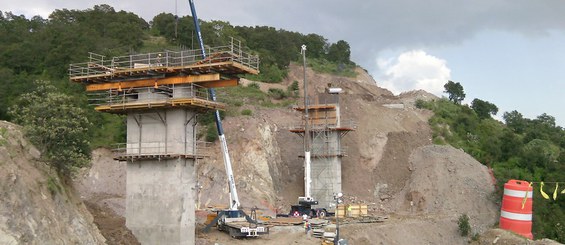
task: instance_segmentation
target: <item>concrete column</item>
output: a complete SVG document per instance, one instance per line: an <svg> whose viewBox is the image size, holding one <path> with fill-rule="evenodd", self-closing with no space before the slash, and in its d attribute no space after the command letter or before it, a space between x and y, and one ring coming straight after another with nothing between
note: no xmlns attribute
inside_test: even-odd
<svg viewBox="0 0 565 245"><path fill-rule="evenodd" d="M315 132L312 138L312 152L313 156L311 164L312 186L312 195L319 203L317 207L321 207L330 209L330 203L334 203L333 194L341 192L341 158L335 155L339 152L339 133L335 131Z"/></svg>
<svg viewBox="0 0 565 245"><path fill-rule="evenodd" d="M158 157L146 159L138 159L127 163L126 203L126 225L142 244L195 244L195 195L194 190L196 183L194 159L188 159L180 156L194 154L193 141L194 129L193 125L186 126L186 117L190 118L194 115L194 111L183 109L170 109L148 112L135 112L128 114L127 125L128 154L139 153ZM174 159L164 159L173 155Z"/></svg>
<svg viewBox="0 0 565 245"><path fill-rule="evenodd" d="M194 159L173 159L163 161L151 160L127 163L126 206L126 225L142 244L195 244L195 214L194 195L195 179Z"/></svg>

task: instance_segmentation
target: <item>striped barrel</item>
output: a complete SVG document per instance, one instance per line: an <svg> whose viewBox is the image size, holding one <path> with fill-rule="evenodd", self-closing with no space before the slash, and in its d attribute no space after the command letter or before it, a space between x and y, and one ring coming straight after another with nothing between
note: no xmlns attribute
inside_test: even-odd
<svg viewBox="0 0 565 245"><path fill-rule="evenodd" d="M532 221L533 189L527 181L513 180L509 180L504 186L504 193L502 202L501 215L499 224L501 229L509 230L533 240L533 234L531 233L532 227ZM521 205L525 199L524 206Z"/></svg>

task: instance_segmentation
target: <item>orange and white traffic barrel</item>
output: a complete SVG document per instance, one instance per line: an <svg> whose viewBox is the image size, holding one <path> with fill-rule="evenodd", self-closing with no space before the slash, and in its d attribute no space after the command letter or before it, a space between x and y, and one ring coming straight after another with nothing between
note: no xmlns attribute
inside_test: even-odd
<svg viewBox="0 0 565 245"><path fill-rule="evenodd" d="M533 194L533 188L528 181L510 180L504 185L504 193L502 202L501 215L499 224L501 229L509 230L533 240L533 234L531 233L532 227L532 216Z"/></svg>

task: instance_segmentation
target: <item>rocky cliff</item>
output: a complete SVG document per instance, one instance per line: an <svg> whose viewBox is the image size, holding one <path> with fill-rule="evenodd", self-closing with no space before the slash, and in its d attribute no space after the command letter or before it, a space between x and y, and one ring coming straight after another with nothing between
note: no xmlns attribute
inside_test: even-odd
<svg viewBox="0 0 565 245"><path fill-rule="evenodd" d="M40 152L24 138L19 126L0 120L0 244L104 244L105 240L97 228L92 222L93 218L71 188L62 183L54 171L50 170L45 163L40 161Z"/></svg>

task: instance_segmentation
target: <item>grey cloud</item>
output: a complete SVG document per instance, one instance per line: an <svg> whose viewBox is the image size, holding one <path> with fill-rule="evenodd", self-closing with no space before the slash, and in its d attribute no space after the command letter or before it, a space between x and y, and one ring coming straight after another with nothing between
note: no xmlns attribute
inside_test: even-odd
<svg viewBox="0 0 565 245"><path fill-rule="evenodd" d="M307 33L317 33L325 36L334 42L343 39L351 44L354 59L365 66L372 65L373 59L379 51L387 49L401 49L405 47L445 45L456 44L472 37L478 32L484 30L501 30L521 33L527 36L536 36L543 35L549 30L565 30L565 0L409 0L385 1L357 0L349 1L327 0L294 1L256 0L235 1L231 0L196 0L199 17L206 20L214 19L227 21L236 25L266 25ZM149 21L154 16L162 12L175 13L175 0L154 2L149 0L129 1L109 0L105 2L117 9L134 12ZM24 6L38 6L43 9L72 8L90 8L99 3L71 1L44 0L40 1L27 0L23 2L0 0L3 11L20 9ZM180 16L189 14L188 1L176 0L178 12Z"/></svg>

